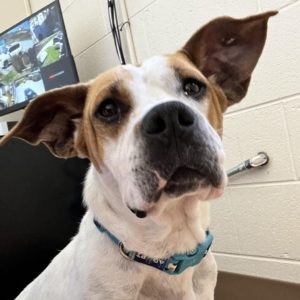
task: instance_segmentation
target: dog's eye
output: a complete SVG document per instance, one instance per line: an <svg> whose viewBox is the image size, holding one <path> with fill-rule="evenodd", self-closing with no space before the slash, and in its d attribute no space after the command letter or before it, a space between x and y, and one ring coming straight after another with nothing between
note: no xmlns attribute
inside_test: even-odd
<svg viewBox="0 0 300 300"><path fill-rule="evenodd" d="M111 123L119 120L120 118L121 111L118 102L112 99L107 99L101 103L96 112L96 115L101 119L106 122Z"/></svg>
<svg viewBox="0 0 300 300"><path fill-rule="evenodd" d="M183 83L183 90L185 95L189 97L191 97L195 99L199 99L202 95L203 96L206 90L206 86L205 83L202 82L193 78L187 78Z"/></svg>

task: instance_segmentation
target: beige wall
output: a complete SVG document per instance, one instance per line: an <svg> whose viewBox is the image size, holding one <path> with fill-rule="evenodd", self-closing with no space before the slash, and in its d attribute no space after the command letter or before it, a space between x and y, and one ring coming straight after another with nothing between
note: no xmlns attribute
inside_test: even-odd
<svg viewBox="0 0 300 300"><path fill-rule="evenodd" d="M30 12L29 7L26 1L27 0L0 0L0 32L4 31L5 30L26 17Z"/></svg>
<svg viewBox="0 0 300 300"><path fill-rule="evenodd" d="M254 73L249 92L245 100L231 109L226 115L224 140L227 157L228 168L263 150L271 156L271 162L269 166L258 171L252 171L231 180L223 199L214 202L212 206L212 230L215 236L214 250L221 270L229 271L300 283L300 119L300 1L290 0L207 0L125 0L131 24L135 50L139 62L152 55L176 50L200 26L212 18L222 15L241 17L270 9L280 9L280 14L272 19L269 24L269 35L264 52ZM61 0L68 35L81 81L87 81L102 71L118 64L107 20L106 0ZM33 12L51 1L44 0L30 0Z"/></svg>

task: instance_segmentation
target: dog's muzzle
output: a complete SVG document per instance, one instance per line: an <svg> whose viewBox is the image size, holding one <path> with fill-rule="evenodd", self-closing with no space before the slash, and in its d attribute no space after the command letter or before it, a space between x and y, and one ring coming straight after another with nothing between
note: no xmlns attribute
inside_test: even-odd
<svg viewBox="0 0 300 300"><path fill-rule="evenodd" d="M217 188L220 184L222 179L222 173L219 162L217 151L204 119L183 103L176 101L170 101L156 106L149 111L143 119L141 129L144 142L144 152L146 164L149 169L154 170L162 179L166 181L163 191L172 196L179 196L187 192L192 191L198 188L200 183L204 185L210 184Z"/></svg>

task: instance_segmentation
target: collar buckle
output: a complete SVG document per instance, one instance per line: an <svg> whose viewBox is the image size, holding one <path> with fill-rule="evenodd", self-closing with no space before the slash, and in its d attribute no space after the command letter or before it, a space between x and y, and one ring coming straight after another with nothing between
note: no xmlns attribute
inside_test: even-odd
<svg viewBox="0 0 300 300"><path fill-rule="evenodd" d="M128 260L133 261L134 259L134 257L129 255L131 254L127 252L126 253L124 246L125 245L121 242L119 242L118 247L119 245L119 250L122 256Z"/></svg>
<svg viewBox="0 0 300 300"><path fill-rule="evenodd" d="M169 263L166 268L167 272L170 274L174 273L178 265L174 263Z"/></svg>

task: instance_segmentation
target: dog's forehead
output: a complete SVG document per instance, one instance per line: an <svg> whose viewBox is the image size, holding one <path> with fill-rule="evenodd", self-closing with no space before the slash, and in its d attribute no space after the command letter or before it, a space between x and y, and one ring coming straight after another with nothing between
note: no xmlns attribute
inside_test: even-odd
<svg viewBox="0 0 300 300"><path fill-rule="evenodd" d="M148 83L152 83L165 82L169 80L174 80L174 75L177 75L178 71L190 73L190 74L195 73L205 81L206 81L205 77L201 73L193 64L189 62L187 58L183 55L179 53L177 53L170 55L161 55L152 57L143 62L141 65L136 66L132 65L126 65L121 67L128 72L131 76L134 81L139 82Z"/></svg>
<svg viewBox="0 0 300 300"><path fill-rule="evenodd" d="M138 66L130 65L123 66L123 68L129 75L132 81L127 85L134 97L139 103L143 95L147 95L148 101L151 101L151 99L156 99L168 97L168 95L173 88L175 87L176 81L173 70L168 62L167 57L163 56L154 56L144 62Z"/></svg>
<svg viewBox="0 0 300 300"><path fill-rule="evenodd" d="M136 66L134 65L125 65L121 67L128 72L132 76L133 80L149 80L153 78L158 78L162 76L167 75L170 71L169 65L168 64L167 57L163 56L155 56L146 60L141 64Z"/></svg>
<svg viewBox="0 0 300 300"><path fill-rule="evenodd" d="M119 66L109 70L101 74L94 80L89 92L89 106L95 105L109 94L112 88L124 92L128 92L131 96L131 100L136 101L143 95L147 94L148 98L157 97L159 91L159 95L166 93L167 89L171 89L175 84L176 80L173 69L170 65L168 58L165 56L155 56L138 65L134 65L128 64L123 66Z"/></svg>
<svg viewBox="0 0 300 300"><path fill-rule="evenodd" d="M179 85L182 78L192 77L200 80L206 82L206 79L196 67L191 63L181 53L177 53L170 55L165 55L155 56L148 59L141 64L136 66L134 65L126 65L121 68L130 76L130 82L128 82L128 88L134 99L139 103L143 102L141 98L147 97L147 99L143 99L148 103L152 101L156 102L162 100L173 100L178 98L180 91Z"/></svg>

